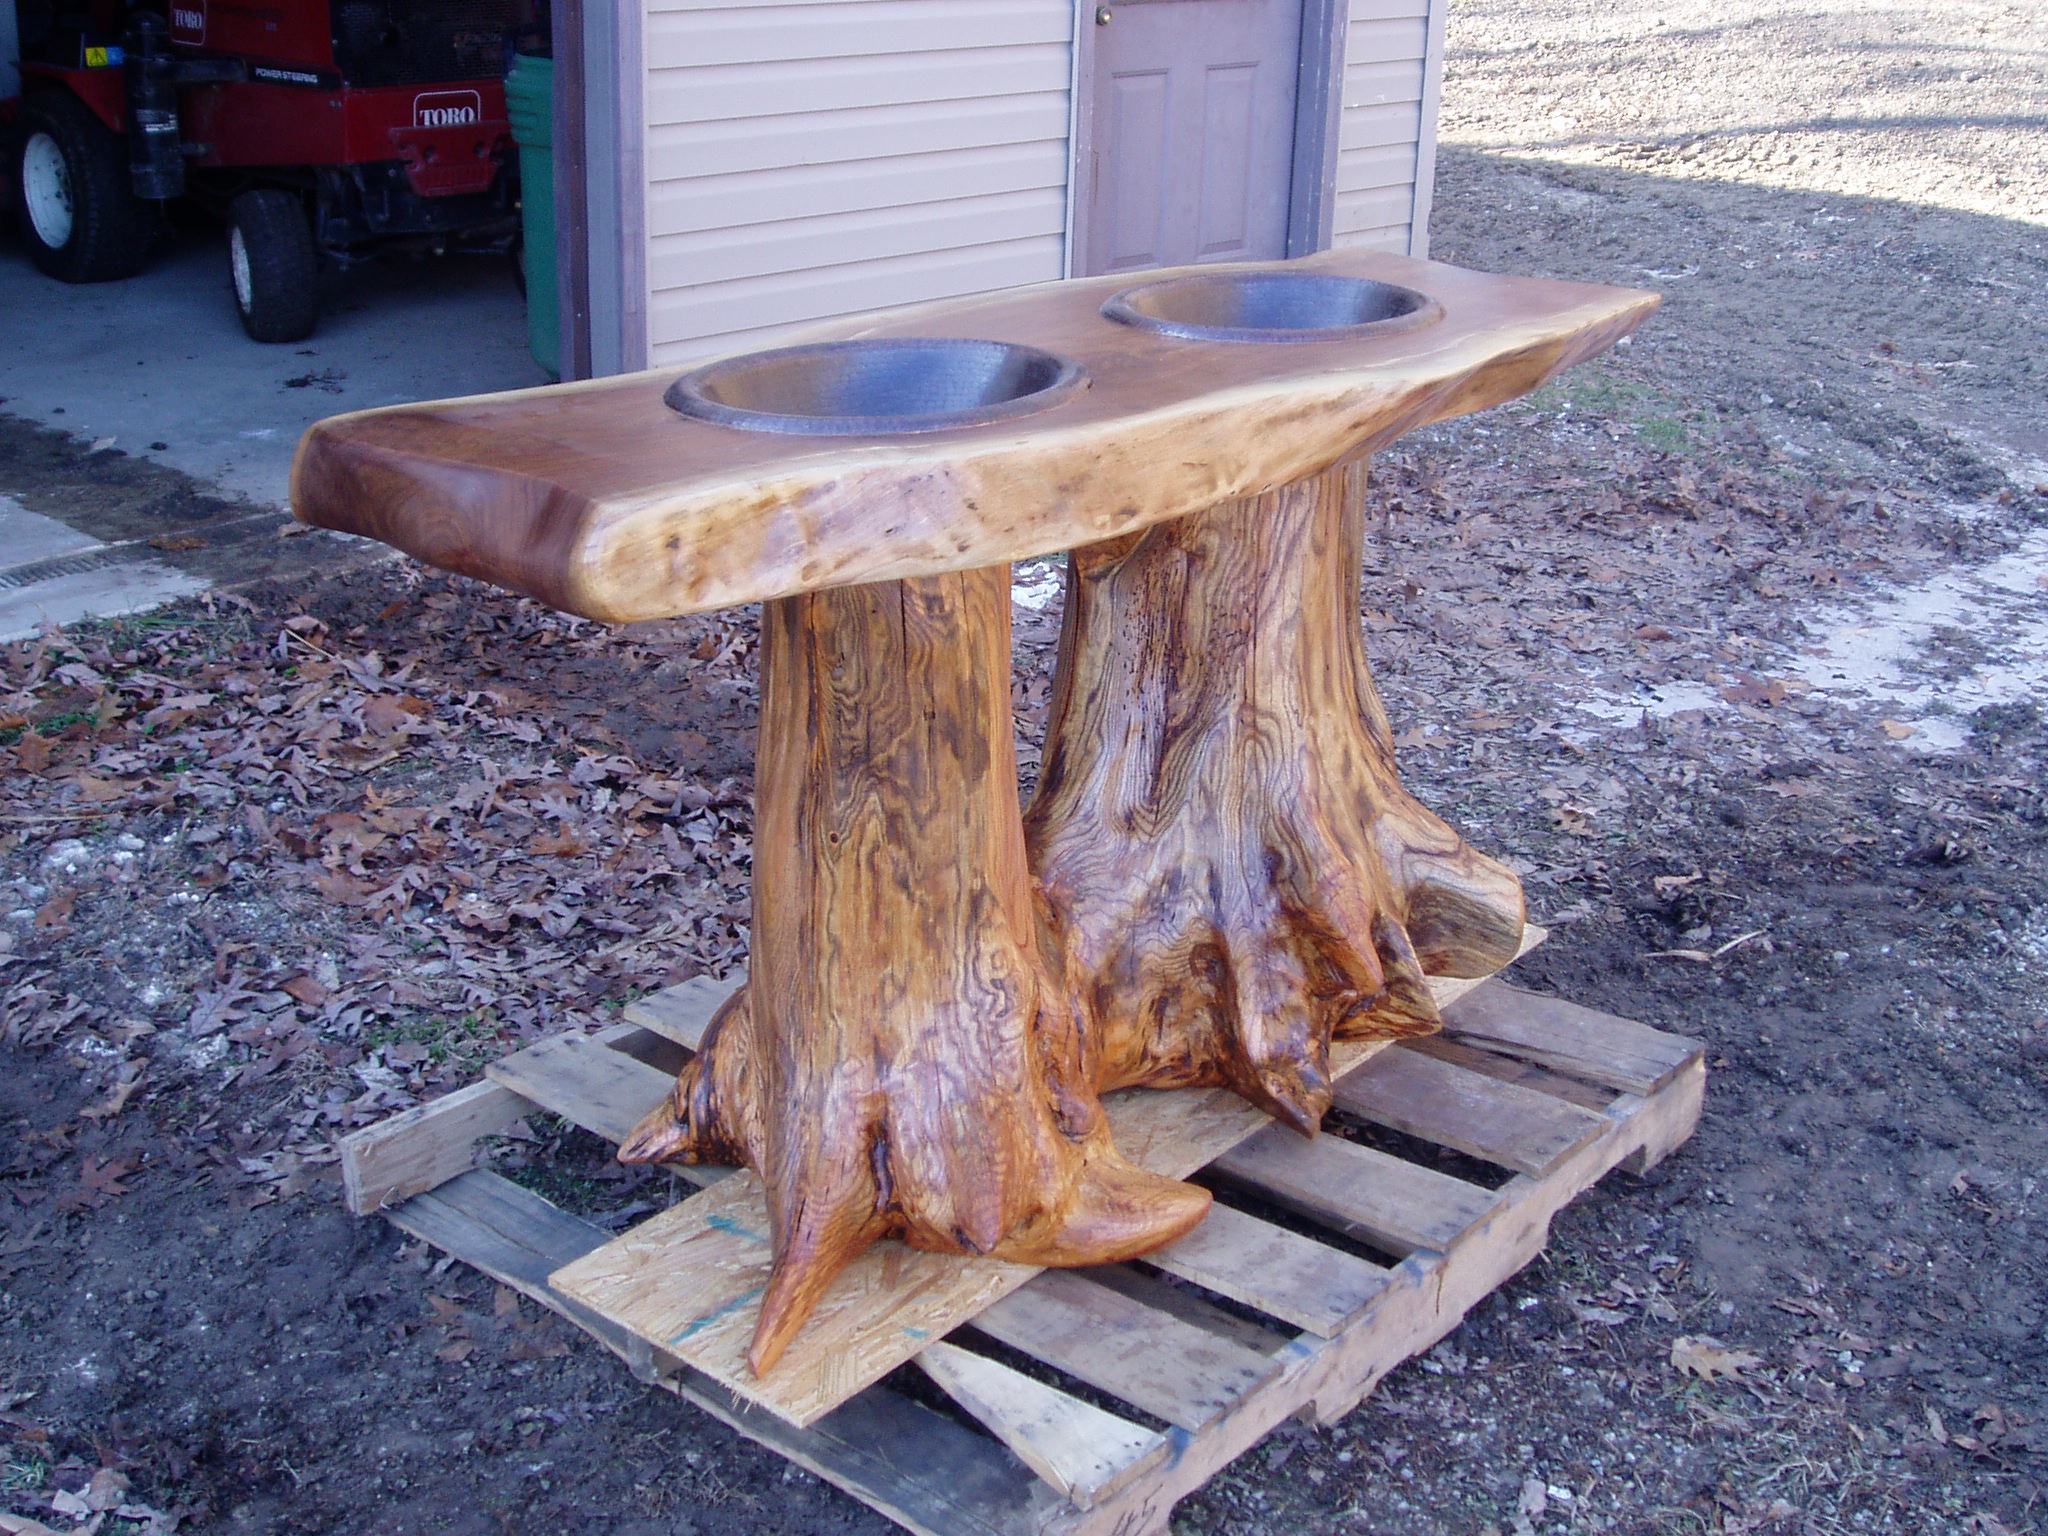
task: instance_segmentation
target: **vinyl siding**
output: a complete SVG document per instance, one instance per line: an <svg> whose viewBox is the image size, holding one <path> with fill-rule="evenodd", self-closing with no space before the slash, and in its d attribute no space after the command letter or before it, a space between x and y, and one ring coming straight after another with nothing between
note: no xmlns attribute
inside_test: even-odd
<svg viewBox="0 0 2048 1536"><path fill-rule="evenodd" d="M648 0L644 18L648 361L657 366L773 341L788 330L849 313L1054 279L1063 274L1074 0ZM1349 0L1331 222L1333 243L1405 249L1418 242L1434 111L1431 7L1449 0Z"/></svg>
<svg viewBox="0 0 2048 1536"><path fill-rule="evenodd" d="M646 14L649 356L656 365L774 341L780 332L837 316L1058 278L1062 274L1073 12L1066 0L812 0L775 4L744 0L651 0Z"/></svg>
<svg viewBox="0 0 2048 1536"><path fill-rule="evenodd" d="M1441 12L1449 0L1432 0L1439 12L1432 27L1431 0L1350 0L1333 195L1332 242L1336 245L1419 251L1425 238L1426 193L1434 136L1434 73L1440 66Z"/></svg>

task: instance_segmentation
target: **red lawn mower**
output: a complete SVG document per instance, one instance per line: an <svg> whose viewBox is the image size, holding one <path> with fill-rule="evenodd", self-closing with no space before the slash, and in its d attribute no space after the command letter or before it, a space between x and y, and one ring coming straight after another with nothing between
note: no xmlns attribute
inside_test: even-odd
<svg viewBox="0 0 2048 1536"><path fill-rule="evenodd" d="M72 284L123 278L138 272L150 253L167 199L186 195L225 215L233 290L244 328L257 341L289 343L310 335L318 316L318 275L322 262L348 263L405 241L437 248L509 247L516 231L517 185L503 83L516 35L533 21L533 0L74 0L17 0L23 96L11 102L20 223L39 269Z"/></svg>

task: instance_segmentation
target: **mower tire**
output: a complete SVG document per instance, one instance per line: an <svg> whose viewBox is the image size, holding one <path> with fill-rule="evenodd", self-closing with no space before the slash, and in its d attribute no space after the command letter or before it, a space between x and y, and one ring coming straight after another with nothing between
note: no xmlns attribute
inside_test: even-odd
<svg viewBox="0 0 2048 1536"><path fill-rule="evenodd" d="M23 227L34 263L43 273L68 283L87 283L128 278L140 270L150 252L154 224L150 208L132 192L124 142L74 96L46 90L30 97L19 112L17 178Z"/></svg>
<svg viewBox="0 0 2048 1536"><path fill-rule="evenodd" d="M297 194L277 188L243 191L228 206L230 273L238 312L246 333L257 342L284 343L306 339L316 327L319 308L319 259L305 205Z"/></svg>

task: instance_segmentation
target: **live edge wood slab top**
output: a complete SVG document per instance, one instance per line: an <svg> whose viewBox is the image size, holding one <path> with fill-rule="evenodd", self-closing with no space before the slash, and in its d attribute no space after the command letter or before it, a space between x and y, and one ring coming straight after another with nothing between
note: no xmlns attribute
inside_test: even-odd
<svg viewBox="0 0 2048 1536"><path fill-rule="evenodd" d="M1639 290L1494 275L1378 252L1334 251L1283 265L1287 270L1366 278L1416 288L1442 305L1442 319L1389 337L1277 343L1184 340L1106 320L1099 307L1118 291L1176 275L1160 271L1049 284L983 298L941 302L816 328L793 342L879 337L956 337L1020 343L1065 355L1088 371L1090 387L1039 413L972 428L852 438L754 432L684 417L662 399L680 369L357 413L319 422L302 442L293 470L292 503L302 521L386 541L432 564L509 586L576 615L616 622L657 618L850 585L970 570L1091 544L1305 478L1429 422L1507 402L1635 328L1658 300Z"/></svg>

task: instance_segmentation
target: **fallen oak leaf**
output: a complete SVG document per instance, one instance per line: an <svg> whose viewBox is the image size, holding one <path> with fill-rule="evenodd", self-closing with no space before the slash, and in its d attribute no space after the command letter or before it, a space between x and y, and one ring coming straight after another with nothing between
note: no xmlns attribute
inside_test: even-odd
<svg viewBox="0 0 2048 1536"><path fill-rule="evenodd" d="M1674 1338L1669 1353L1670 1364L1676 1369L1704 1380L1738 1377L1764 1363L1762 1357L1750 1351L1729 1348L1712 1336L1688 1336Z"/></svg>
<svg viewBox="0 0 2048 1536"><path fill-rule="evenodd" d="M130 1074L116 1083L107 1098L79 1111L79 1118L101 1123L121 1113L140 1088L146 1073L139 1066L132 1069Z"/></svg>
<svg viewBox="0 0 2048 1536"><path fill-rule="evenodd" d="M319 1008L333 995L332 990L310 975L302 973L284 982L280 989L308 1008Z"/></svg>
<svg viewBox="0 0 2048 1536"><path fill-rule="evenodd" d="M528 852L538 857L572 857L588 851L591 844L576 832L566 829L559 832L539 835L529 840L527 847Z"/></svg>
<svg viewBox="0 0 2048 1536"><path fill-rule="evenodd" d="M16 764L25 772L40 775L46 771L56 756L56 746L46 737L32 730L25 733L15 745Z"/></svg>
<svg viewBox="0 0 2048 1536"><path fill-rule="evenodd" d="M425 701L409 695L395 694L378 694L370 697L361 710L365 728L377 735L387 735L418 723L421 718L431 713L432 706Z"/></svg>
<svg viewBox="0 0 2048 1536"><path fill-rule="evenodd" d="M62 1532L30 1517L0 1513L0 1536L75 1536L75 1533Z"/></svg>

